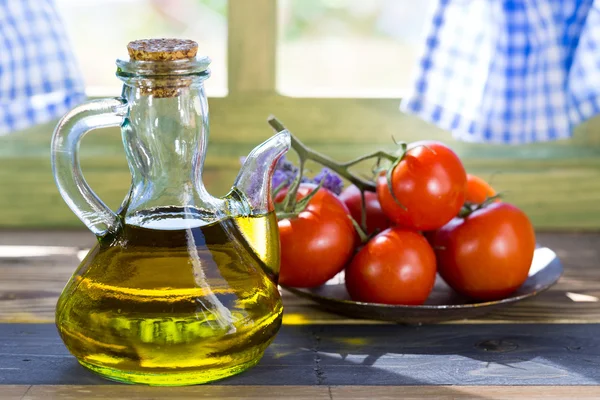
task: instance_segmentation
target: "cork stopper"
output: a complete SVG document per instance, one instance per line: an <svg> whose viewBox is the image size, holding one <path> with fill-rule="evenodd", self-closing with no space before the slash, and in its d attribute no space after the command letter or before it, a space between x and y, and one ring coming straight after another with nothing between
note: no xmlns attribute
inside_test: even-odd
<svg viewBox="0 0 600 400"><path fill-rule="evenodd" d="M147 95L151 95L157 98L169 98L178 96L182 87L189 83L185 78L181 78L170 76L168 72L173 68L169 66L169 62L181 60L190 60L195 59L198 49L198 45L195 41L182 39L142 39L129 42L127 46L128 51L131 61L139 61L158 62L163 65L155 65L150 67L158 73L164 73L164 76L153 78L146 87L143 88L143 93Z"/></svg>
<svg viewBox="0 0 600 400"><path fill-rule="evenodd" d="M170 61L194 58L198 50L198 45L195 41L182 39L145 39L141 40L136 40L128 43L127 47L129 55L132 61Z"/></svg>

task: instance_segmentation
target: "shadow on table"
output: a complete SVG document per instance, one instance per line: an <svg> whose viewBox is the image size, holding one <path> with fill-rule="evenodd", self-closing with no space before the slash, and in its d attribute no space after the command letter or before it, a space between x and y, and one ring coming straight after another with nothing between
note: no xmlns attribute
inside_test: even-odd
<svg viewBox="0 0 600 400"><path fill-rule="evenodd" d="M319 336L322 332L304 327L285 326L257 366L241 374L215 383L218 386L231 386L230 390L222 395L243 397L245 392L236 393L235 385L257 385L275 386L270 398L286 398L285 386L370 385L378 384L422 386L429 383L417 377L404 376L402 371L378 368L377 363L384 358L384 353L372 353L359 364L352 354L354 350L347 348L348 344L352 346L358 344L349 337L341 337L341 341L327 335ZM58 336L53 324L0 324L0 385L110 385L115 383L101 378L82 367L68 352ZM447 387L435 388L435 397L453 398L460 397L461 390ZM342 343L347 349L336 353L328 353L327 343ZM184 392L190 395L196 394L204 396L210 393L205 386L197 390L190 388ZM470 394L468 398L479 398Z"/></svg>
<svg viewBox="0 0 600 400"><path fill-rule="evenodd" d="M237 376L220 381L219 385L467 385L587 385L600 383L600 330L598 325L509 325L438 325L426 326L372 325L284 326L260 363L255 367ZM53 325L47 324L0 324L0 384L39 384L54 385L85 384L107 384L111 383L85 370L65 349ZM438 388L449 396L460 393L451 388Z"/></svg>
<svg viewBox="0 0 600 400"><path fill-rule="evenodd" d="M600 326L595 324L575 325L533 324L484 324L480 325L431 325L427 326L365 325L287 326L272 351L292 349L304 338L312 337L312 343L303 343L304 357L312 352L313 363L321 383L331 385L545 385L566 385L597 384L600 380ZM298 355L289 356L290 362Z"/></svg>

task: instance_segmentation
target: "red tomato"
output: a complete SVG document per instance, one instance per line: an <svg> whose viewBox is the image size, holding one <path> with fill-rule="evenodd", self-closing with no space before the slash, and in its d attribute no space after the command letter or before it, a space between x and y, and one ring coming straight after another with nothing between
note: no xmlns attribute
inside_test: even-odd
<svg viewBox="0 0 600 400"><path fill-rule="evenodd" d="M435 282L436 274L436 264L434 252L424 237L416 232L402 228L395 227L384 231L373 238L357 253L346 270L345 275L346 287L352 299L358 301L388 304L419 305L424 303L431 291Z"/></svg>
<svg viewBox="0 0 600 400"><path fill-rule="evenodd" d="M439 273L450 286L458 292L471 298L484 301L501 299L509 295L522 285L527 278L532 261L536 244L534 230L527 216L516 207L507 203L495 203L476 211L464 219L456 218L433 235L432 242L436 252Z"/></svg>
<svg viewBox="0 0 600 400"><path fill-rule="evenodd" d="M467 188L465 202L476 204L481 204L488 198L496 195L495 190L484 180L477 176L471 174L467 174Z"/></svg>
<svg viewBox="0 0 600 400"><path fill-rule="evenodd" d="M383 211L377 197L377 194L373 192L365 191L364 195L366 204L366 216L367 234L374 233L376 230L380 232L390 227L391 223ZM361 224L362 212L362 200L360 191L355 185L351 185L342 191L339 197L345 204L349 210L351 215L359 225Z"/></svg>
<svg viewBox="0 0 600 400"><path fill-rule="evenodd" d="M426 141L413 143L404 158L393 170L391 180L394 193L400 204L394 199L388 187L388 183L385 174L379 177L377 183L377 194L383 210L392 221L401 226L421 231L432 230L442 227L457 215L464 203L466 188L466 172L460 159L451 149L439 142Z"/></svg>
<svg viewBox="0 0 600 400"><path fill-rule="evenodd" d="M340 272L352 256L354 249L355 231L346 207L334 194L326 189L321 188L309 202L305 210L299 214L296 218L280 220L278 224L279 228L281 253L281 263L279 281L282 285L306 288L320 286ZM314 185L302 184L298 191L298 198L303 198L315 189ZM276 196L276 202L281 202L285 195L285 191Z"/></svg>

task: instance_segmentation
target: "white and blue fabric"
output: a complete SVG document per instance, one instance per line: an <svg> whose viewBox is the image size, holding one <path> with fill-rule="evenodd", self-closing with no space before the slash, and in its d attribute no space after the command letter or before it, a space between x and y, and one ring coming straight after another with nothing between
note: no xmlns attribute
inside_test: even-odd
<svg viewBox="0 0 600 400"><path fill-rule="evenodd" d="M574 126L600 112L600 0L439 0L431 24L413 86L401 103L401 110L419 117L453 133L456 138L463 141L514 144L556 140L570 137Z"/></svg>
<svg viewBox="0 0 600 400"><path fill-rule="evenodd" d="M0 135L17 131L61 116L85 98L83 81L71 51L62 23L52 0L0 0Z"/></svg>

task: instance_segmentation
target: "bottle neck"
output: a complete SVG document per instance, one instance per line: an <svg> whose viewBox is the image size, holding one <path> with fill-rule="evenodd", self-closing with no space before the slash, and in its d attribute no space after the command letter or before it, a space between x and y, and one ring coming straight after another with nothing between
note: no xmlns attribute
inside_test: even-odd
<svg viewBox="0 0 600 400"><path fill-rule="evenodd" d="M152 210L168 208L186 210L211 209L210 204L212 197L207 193L202 181L202 173L208 133L208 105L202 83L178 88L177 95L164 97L156 96L138 85L124 85L123 94L129 105L129 113L123 125L122 132L128 162L132 176L132 188L124 209L126 222L141 225L144 221L135 221L146 215L152 215Z"/></svg>

